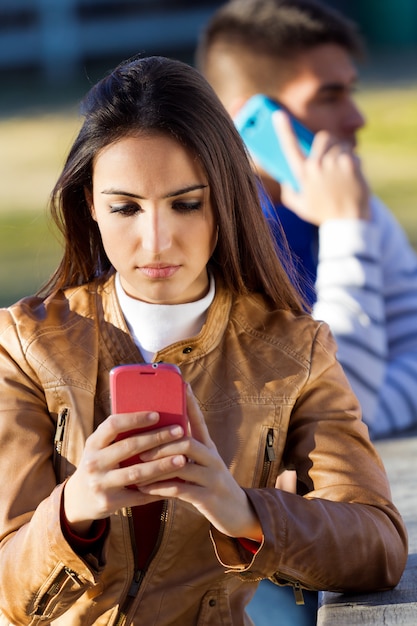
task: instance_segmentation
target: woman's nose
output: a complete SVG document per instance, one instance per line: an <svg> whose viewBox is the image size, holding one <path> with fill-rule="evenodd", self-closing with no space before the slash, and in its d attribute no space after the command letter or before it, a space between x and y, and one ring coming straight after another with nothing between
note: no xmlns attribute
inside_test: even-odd
<svg viewBox="0 0 417 626"><path fill-rule="evenodd" d="M142 245L143 249L154 254L158 254L170 248L172 239L171 227L168 219L163 217L158 211L145 211L141 216L140 224Z"/></svg>

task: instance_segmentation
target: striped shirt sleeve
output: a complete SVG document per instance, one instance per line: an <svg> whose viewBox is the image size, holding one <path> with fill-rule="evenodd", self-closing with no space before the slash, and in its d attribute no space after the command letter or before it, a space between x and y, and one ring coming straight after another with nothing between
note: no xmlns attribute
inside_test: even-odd
<svg viewBox="0 0 417 626"><path fill-rule="evenodd" d="M363 416L373 438L387 436L417 424L417 395L414 391L417 379L417 257L400 225L378 199L372 199L372 220L336 220L327 222L319 228L319 258L316 286L317 300L313 310L314 318L327 321L338 343L338 357L362 406Z"/></svg>

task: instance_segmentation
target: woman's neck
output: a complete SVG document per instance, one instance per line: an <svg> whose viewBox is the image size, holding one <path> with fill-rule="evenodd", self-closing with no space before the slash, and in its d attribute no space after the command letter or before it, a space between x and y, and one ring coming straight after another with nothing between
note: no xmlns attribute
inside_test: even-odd
<svg viewBox="0 0 417 626"><path fill-rule="evenodd" d="M198 301L182 304L163 305L147 303L128 296L121 285L119 274L117 272L115 284L119 303L127 324L135 342L140 350L145 361L149 362L153 360L154 354L172 343L197 335L200 331L205 322L207 311L213 300L215 292L215 279L210 275L210 285L208 293Z"/></svg>

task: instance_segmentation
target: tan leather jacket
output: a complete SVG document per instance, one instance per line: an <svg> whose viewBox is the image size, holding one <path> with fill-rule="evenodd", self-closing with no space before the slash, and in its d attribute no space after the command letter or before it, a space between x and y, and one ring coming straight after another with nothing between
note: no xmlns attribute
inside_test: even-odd
<svg viewBox="0 0 417 626"><path fill-rule="evenodd" d="M233 297L219 286L205 325L197 337L168 346L154 358L178 364L201 404L212 438L237 481L244 487L261 521L265 540L255 555L245 551L239 542L217 533L195 509L174 500L167 503L158 548L145 572L136 572L130 536L129 511L123 510L111 517L110 531L101 554L77 555L62 535L59 519L63 482L78 464L86 438L109 413L108 372L114 365L142 360L124 323L111 278L104 288L91 285L60 292L44 301L33 297L0 312L0 541L0 624L52 624L74 626L129 624L152 626L251 624L244 610L260 578L274 576L282 583L290 581L315 589L346 590L384 589L396 585L405 566L407 543L403 522L392 504L386 476L360 420L357 403L335 358L335 345L327 327L307 316L272 310L260 296ZM296 468L302 497L273 488L283 466Z"/></svg>

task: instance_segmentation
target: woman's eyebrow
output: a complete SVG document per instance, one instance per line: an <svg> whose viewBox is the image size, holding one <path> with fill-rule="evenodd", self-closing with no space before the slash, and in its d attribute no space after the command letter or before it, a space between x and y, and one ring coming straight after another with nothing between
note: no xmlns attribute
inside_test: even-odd
<svg viewBox="0 0 417 626"><path fill-rule="evenodd" d="M197 190L207 188L209 184L195 184L197 185L192 185L178 190L173 192L166 195L167 198L172 197L186 193Z"/></svg>
<svg viewBox="0 0 417 626"><path fill-rule="evenodd" d="M174 191L167 194L164 198L170 198L197 190L206 188L209 186L206 184L198 184L194 185L191 185ZM111 188L102 190L101 194L112 195L118 195L130 197L140 199L146 199L138 194L118 189Z"/></svg>

